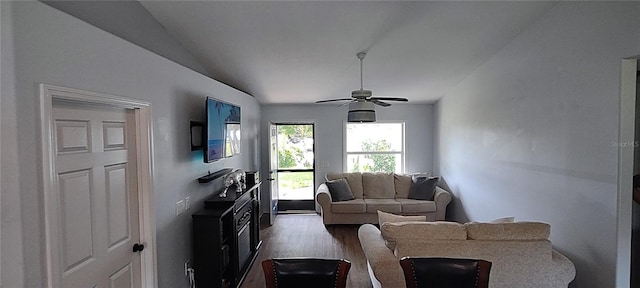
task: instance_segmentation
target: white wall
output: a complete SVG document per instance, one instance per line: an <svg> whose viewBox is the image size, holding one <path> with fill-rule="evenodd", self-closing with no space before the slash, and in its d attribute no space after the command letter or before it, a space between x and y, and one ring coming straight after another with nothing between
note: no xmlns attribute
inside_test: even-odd
<svg viewBox="0 0 640 288"><path fill-rule="evenodd" d="M130 0L124 1L42 1L46 4L60 10L108 32L182 65L210 77L210 75L206 70L178 41L171 37L165 28L138 1Z"/></svg>
<svg viewBox="0 0 640 288"><path fill-rule="evenodd" d="M215 171L227 167L250 169L259 169L258 133L260 114L259 104L254 98L130 43L39 2L2 2L2 183L2 280L5 287L44 287L44 264L43 202L40 166L41 161L38 117L38 82L112 94L149 101L153 109L154 173L159 287L188 287L183 272L183 262L191 257L191 213L202 206L202 200L221 184L202 185L197 183L196 178L206 174L207 170ZM242 155L207 165L203 163L201 152L190 152L189 120L202 120L204 116L204 96L211 96L239 105L242 109ZM175 216L175 202L188 195L192 196L193 208L179 217Z"/></svg>
<svg viewBox="0 0 640 288"><path fill-rule="evenodd" d="M264 155L261 165L262 169L262 178L266 179L268 175L269 164L268 160L269 150L269 122L315 122L316 144L315 150L316 156L316 186L323 182L326 172L343 171L343 132L348 110L348 106L338 107L331 105L310 104L308 105L263 105L261 113L261 131L262 146L261 155ZM376 107L376 117L378 121L405 121L405 147L406 159L405 171L410 172L433 172L433 152L434 134L433 130L434 108L433 104L394 104L389 107ZM270 193L268 184L263 191L263 212L268 211L266 210Z"/></svg>
<svg viewBox="0 0 640 288"><path fill-rule="evenodd" d="M533 220L551 223L551 243L576 264L578 275L572 287L616 287L617 157L619 85L622 58L638 54L640 50L640 3L560 2L540 19L450 91L436 106L438 169L456 197L449 207L449 217L459 221L484 221L505 216L514 216L519 220Z"/></svg>

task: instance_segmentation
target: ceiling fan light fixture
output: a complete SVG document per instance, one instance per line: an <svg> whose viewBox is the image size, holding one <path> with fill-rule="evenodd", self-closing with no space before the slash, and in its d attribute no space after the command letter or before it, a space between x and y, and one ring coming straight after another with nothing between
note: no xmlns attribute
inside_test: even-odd
<svg viewBox="0 0 640 288"><path fill-rule="evenodd" d="M368 122L376 122L375 109L374 103L361 101L356 101L358 102L353 102L349 104L349 109L348 113L347 122L355 122L359 123Z"/></svg>

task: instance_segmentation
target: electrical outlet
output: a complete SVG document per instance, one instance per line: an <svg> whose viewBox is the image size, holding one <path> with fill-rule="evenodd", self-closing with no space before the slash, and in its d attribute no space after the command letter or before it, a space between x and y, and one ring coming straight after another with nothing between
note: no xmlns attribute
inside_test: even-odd
<svg viewBox="0 0 640 288"><path fill-rule="evenodd" d="M190 209L191 205L191 197L189 196L188 195L185 199L185 211Z"/></svg>
<svg viewBox="0 0 640 288"><path fill-rule="evenodd" d="M190 261L191 260L187 260L184 264L184 270L185 276L188 276L189 275Z"/></svg>
<svg viewBox="0 0 640 288"><path fill-rule="evenodd" d="M185 201L183 200L179 200L181 201L176 202L176 216L180 215L181 214L185 211Z"/></svg>

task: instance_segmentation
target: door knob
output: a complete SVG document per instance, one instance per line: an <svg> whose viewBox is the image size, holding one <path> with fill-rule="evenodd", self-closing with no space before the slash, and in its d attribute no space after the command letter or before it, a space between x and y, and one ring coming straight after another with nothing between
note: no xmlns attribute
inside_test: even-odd
<svg viewBox="0 0 640 288"><path fill-rule="evenodd" d="M268 178L265 180L272 181L276 179L273 178Z"/></svg>
<svg viewBox="0 0 640 288"><path fill-rule="evenodd" d="M133 246L133 252L139 252L144 250L144 246L143 244L135 243Z"/></svg>

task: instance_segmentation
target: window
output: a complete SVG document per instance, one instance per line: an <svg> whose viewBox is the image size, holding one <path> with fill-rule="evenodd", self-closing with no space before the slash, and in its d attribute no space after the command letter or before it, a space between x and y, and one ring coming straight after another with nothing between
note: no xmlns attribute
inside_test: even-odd
<svg viewBox="0 0 640 288"><path fill-rule="evenodd" d="M345 129L345 160L347 172L389 172L402 173L404 169L404 122L398 123L347 123Z"/></svg>

